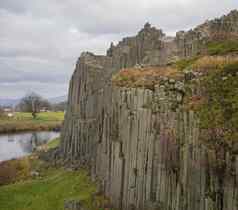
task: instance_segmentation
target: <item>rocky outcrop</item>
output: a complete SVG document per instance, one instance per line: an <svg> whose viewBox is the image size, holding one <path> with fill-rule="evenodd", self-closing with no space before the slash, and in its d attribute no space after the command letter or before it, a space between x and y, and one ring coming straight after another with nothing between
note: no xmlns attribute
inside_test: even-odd
<svg viewBox="0 0 238 210"><path fill-rule="evenodd" d="M238 159L233 157L228 152L226 158L227 166L222 173L217 170L215 166L217 161L216 154L206 148L199 139L199 128L197 119L195 113L191 111L184 111L181 107L181 102L183 99L183 84L179 82L174 84L168 84L157 87L155 91L140 89L116 88L113 92L113 113L111 117L104 118L103 133L104 137L97 147L97 153L93 170L93 174L96 174L102 182L105 193L112 199L112 203L117 207L123 209L184 209L192 210L202 209L206 210L213 209L237 209L238 194L237 177L237 169Z"/></svg>
<svg viewBox="0 0 238 210"><path fill-rule="evenodd" d="M218 20L208 22L188 32L179 32L175 38L166 37L161 30L156 29L147 24L135 37L125 38L116 46L112 44L108 51L106 56L97 56L91 53L83 53L78 61L70 83L68 108L63 126L60 152L65 161L90 167L92 176L100 180L102 190L110 199L115 208L127 210L132 209L189 210L238 210L238 156L228 152L224 153L226 165L221 169L215 165L219 159L218 154L204 145L200 139L199 121L195 114L192 110L184 109L184 96L187 90L186 81L193 78L186 74L179 80L170 79L165 77L161 82L152 89L142 88L129 88L114 86L111 81L111 77L122 68L133 67L141 68L147 66L162 66L172 63L181 58L194 56L204 51L206 43L213 37L213 31L221 30L223 33L226 26L233 35L237 33L238 11L234 11Z"/></svg>
<svg viewBox="0 0 238 210"><path fill-rule="evenodd" d="M238 14L237 10L233 10L227 15L222 16L224 17L213 19L215 20L207 21L205 23L200 25L194 29L187 32L183 31L178 32L176 35L176 41L178 49L178 55L181 57L189 57L197 55L206 50L206 43L210 41L216 41L228 39L237 39L238 37Z"/></svg>

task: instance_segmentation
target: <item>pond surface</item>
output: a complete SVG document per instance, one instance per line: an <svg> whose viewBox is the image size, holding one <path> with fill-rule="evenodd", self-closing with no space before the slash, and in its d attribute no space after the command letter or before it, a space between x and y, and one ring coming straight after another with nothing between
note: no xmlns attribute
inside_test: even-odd
<svg viewBox="0 0 238 210"><path fill-rule="evenodd" d="M0 135L0 162L6 160L10 160L16 158L22 157L31 154L36 148L36 147L46 143L53 139L57 137L59 137L60 133L58 132L46 131L42 131L38 132L30 132L14 134L8 134Z"/></svg>

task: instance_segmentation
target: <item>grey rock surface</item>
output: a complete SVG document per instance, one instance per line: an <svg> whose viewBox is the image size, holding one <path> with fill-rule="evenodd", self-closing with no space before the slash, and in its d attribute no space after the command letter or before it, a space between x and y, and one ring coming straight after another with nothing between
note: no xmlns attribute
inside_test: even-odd
<svg viewBox="0 0 238 210"><path fill-rule="evenodd" d="M234 35L238 33L238 11L233 11L228 15L216 20L210 21L188 32L179 32L175 38L167 38L161 30L156 29L148 24L134 37L125 38L115 46L111 44L106 56L97 56L91 53L83 53L79 59L70 82L68 108L63 126L60 149L60 153L66 162L74 162L80 165L90 167L92 176L100 180L103 192L109 197L115 208L126 210L133 209L144 210L148 209L169 210L238 210L238 157L227 152L225 156L226 167L218 172L213 166L218 160L217 154L202 144L199 138L200 134L197 117L193 111L187 111L183 109L183 97L185 90L183 82L170 81L166 80L164 85L158 85L154 91L140 88L125 88L112 86L111 79L112 75L123 68L139 65L166 65L175 59L193 56L204 50L205 43L212 38L215 32L219 31L222 36L227 33ZM190 79L195 76L187 73L186 80Z"/></svg>

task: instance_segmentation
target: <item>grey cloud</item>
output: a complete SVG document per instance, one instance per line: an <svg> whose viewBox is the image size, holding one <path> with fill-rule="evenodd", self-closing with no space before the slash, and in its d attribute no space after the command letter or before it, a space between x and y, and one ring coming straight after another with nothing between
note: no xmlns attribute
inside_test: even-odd
<svg viewBox="0 0 238 210"><path fill-rule="evenodd" d="M217 3L217 0L177 0L173 1L143 0L122 0L118 1L106 0L92 0L88 1L78 0L80 1L70 0L67 1L59 0L46 1L49 5L48 9L42 9L37 3L31 13L37 15L44 17L48 17L69 25L72 24L78 27L79 31L94 34L119 33L135 33L145 22L149 20L157 26L161 26L169 31L186 28L201 23L204 19L221 15L232 9L237 8L238 4L236 0L228 0Z"/></svg>
<svg viewBox="0 0 238 210"><path fill-rule="evenodd" d="M1 97L2 98L19 98L23 96L27 93L31 92L35 92L39 93L44 97L59 96L66 95L67 93L68 83L55 84L34 82L24 81L26 82L8 83L0 83Z"/></svg>
<svg viewBox="0 0 238 210"><path fill-rule="evenodd" d="M20 0L1 0L0 3L0 8L7 10L12 12L19 13L25 12L27 8L27 4L24 4L27 2Z"/></svg>
<svg viewBox="0 0 238 210"><path fill-rule="evenodd" d="M104 54L111 41L116 42L125 36L136 34L147 20L157 27L162 29L170 34L174 34L176 31L193 27L209 18L210 19L221 15L227 13L232 9L238 8L238 4L237 0L228 0L224 1L210 0L174 0L169 1L147 0L122 0L118 1L112 0L43 0L39 1L25 0L0 0L0 97L7 94L16 96L21 95L28 89L36 89L40 92L50 97L56 95L63 95L67 90L67 85L70 77L73 71L75 62L82 51L91 51L98 54ZM56 86L58 91L54 92L55 88Z"/></svg>

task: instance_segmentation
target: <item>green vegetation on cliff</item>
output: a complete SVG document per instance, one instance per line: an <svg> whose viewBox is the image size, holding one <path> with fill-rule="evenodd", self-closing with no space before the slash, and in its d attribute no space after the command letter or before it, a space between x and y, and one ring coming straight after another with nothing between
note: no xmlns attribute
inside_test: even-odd
<svg viewBox="0 0 238 210"><path fill-rule="evenodd" d="M189 59L183 59L177 62L176 67L153 67L137 68L139 67L123 69L112 78L113 84L120 87L147 88L153 90L155 85L162 85L165 83L164 78L168 84L173 80L182 80L186 86L193 89L190 94L186 93L191 96L189 103L188 109L192 108L198 112L200 120L203 137L207 144L220 151L220 148L238 153L237 143L238 135L238 70L238 57L233 55L222 55L211 56L206 55ZM221 43L219 52L231 52L233 48L229 48L228 41L226 44ZM180 71L188 68L193 76L186 82L186 71ZM195 82L195 86L190 86L190 84Z"/></svg>
<svg viewBox="0 0 238 210"><path fill-rule="evenodd" d="M204 99L202 104L199 110L199 114L201 122L201 128L205 129L207 138L208 141L212 140L213 145L221 145L224 149L228 149L235 152L238 152L238 148L234 147L234 145L238 138L238 79L238 62L224 66L223 71L216 71L211 73L202 81L202 85L204 88Z"/></svg>
<svg viewBox="0 0 238 210"><path fill-rule="evenodd" d="M211 59L213 55L213 57L216 58L215 56L221 56L219 57L222 61L228 58L224 58L229 54L237 54L238 52L238 41L236 40L226 40L224 41L212 41L207 44L206 49L207 52L202 55L192 57L188 58L181 59L176 62L174 66L179 70L184 70L188 68L193 68L193 65L199 60L201 64L202 63L205 61L206 64L206 59L210 57Z"/></svg>
<svg viewBox="0 0 238 210"><path fill-rule="evenodd" d="M187 102L185 98L185 107L196 111L200 120L201 136L202 142L222 157L218 157L222 160L219 164L225 159L224 155L228 150L232 154L238 154L238 94L238 61L237 57L225 55L226 56L205 56L196 61L192 66L192 71L200 74L195 80L194 80L187 84L188 90L189 88L193 91L186 93L191 97Z"/></svg>
<svg viewBox="0 0 238 210"><path fill-rule="evenodd" d="M236 40L226 40L224 41L217 41L209 42L207 46L209 56L210 55L224 55L228 53L238 53L238 41Z"/></svg>
<svg viewBox="0 0 238 210"><path fill-rule="evenodd" d="M45 112L39 113L35 119L32 117L31 113L27 113L17 112L19 113L15 113L14 117L11 118L7 117L0 117L0 133L16 132L27 131L36 131L47 130L51 130L55 128L60 128L63 120L64 118L64 113L62 112Z"/></svg>

